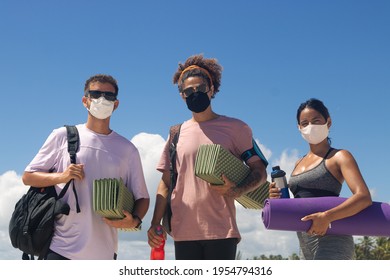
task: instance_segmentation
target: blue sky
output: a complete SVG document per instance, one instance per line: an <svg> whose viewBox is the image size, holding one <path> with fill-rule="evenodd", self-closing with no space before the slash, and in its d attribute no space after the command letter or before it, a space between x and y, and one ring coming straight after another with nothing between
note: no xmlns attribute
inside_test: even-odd
<svg viewBox="0 0 390 280"><path fill-rule="evenodd" d="M81 102L85 79L96 73L112 74L118 81L120 105L112 118L112 128L137 143L142 155L146 177L150 193L153 198L159 175L154 169L170 125L190 119L190 113L180 98L171 78L179 63L194 54L203 53L205 57L216 57L223 67L221 90L211 104L217 113L240 118L252 127L254 136L262 146L270 162L269 172L273 164L280 164L283 169L290 171L296 159L304 155L309 149L297 130L295 115L300 103L312 97L322 99L329 110L333 121L330 135L334 147L347 149L354 155L375 201L390 201L390 189L388 177L390 150L388 146L390 133L388 112L390 83L390 2L382 0L372 1L353 0L308 1L253 1L123 1L12 1L0 1L0 79L3 99L0 114L2 122L2 134L0 140L0 191L2 195L0 221L0 259L19 257L7 244L7 224L14 202L26 188L21 187L20 175L53 129L60 126L85 122L87 113ZM298 248L295 236L288 233L257 231L254 225L258 226L253 213L239 209L243 240L241 248L249 259L254 255L282 253L286 256ZM257 252L250 251L254 242L261 243L261 235L270 237L279 233L281 245L269 246L260 243ZM146 250L143 235L136 235L140 253L125 256L132 258L144 258ZM344 185L342 195L350 196L348 186ZM122 235L123 242L131 240L130 236ZM154 208L152 203L148 216Z"/></svg>

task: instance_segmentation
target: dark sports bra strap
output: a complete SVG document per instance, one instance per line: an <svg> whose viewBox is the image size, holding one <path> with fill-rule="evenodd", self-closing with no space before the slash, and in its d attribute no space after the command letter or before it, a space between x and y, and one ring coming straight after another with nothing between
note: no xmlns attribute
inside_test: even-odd
<svg viewBox="0 0 390 280"><path fill-rule="evenodd" d="M334 150L334 148L330 147L326 154L325 155L323 159L323 160L327 159L327 158L330 153L330 152Z"/></svg>

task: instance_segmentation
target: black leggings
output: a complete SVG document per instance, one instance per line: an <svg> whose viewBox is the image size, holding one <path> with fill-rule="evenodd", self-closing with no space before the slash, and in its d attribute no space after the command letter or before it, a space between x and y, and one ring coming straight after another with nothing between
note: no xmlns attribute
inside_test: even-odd
<svg viewBox="0 0 390 280"><path fill-rule="evenodd" d="M174 241L175 249L175 256L176 260L234 260L236 256L236 251L238 242L237 238L231 238L227 239L206 240L190 241Z"/></svg>

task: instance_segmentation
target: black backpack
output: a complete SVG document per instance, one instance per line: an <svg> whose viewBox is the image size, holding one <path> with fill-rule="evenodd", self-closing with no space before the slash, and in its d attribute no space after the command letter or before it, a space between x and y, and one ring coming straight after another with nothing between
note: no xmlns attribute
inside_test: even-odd
<svg viewBox="0 0 390 280"><path fill-rule="evenodd" d="M34 260L34 256L38 256L38 259L44 259L50 246L54 231L54 222L57 216L61 214L68 215L70 210L69 205L60 199L64 196L71 183L73 184L73 190L76 200L77 208L77 212L80 212L77 194L72 178L65 186L58 196L54 186L41 188L35 187L30 187L27 193L23 195L21 199L17 202L9 224L9 233L11 241L13 247L19 249L23 252L22 259L26 260L30 259ZM68 150L71 159L71 163L76 163L76 155L79 145L79 136L76 126L66 126L67 130L68 146Z"/></svg>

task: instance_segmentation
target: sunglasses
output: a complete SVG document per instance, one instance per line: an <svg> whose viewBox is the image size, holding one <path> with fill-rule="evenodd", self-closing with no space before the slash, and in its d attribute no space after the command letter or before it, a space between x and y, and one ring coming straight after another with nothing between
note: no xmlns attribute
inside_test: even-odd
<svg viewBox="0 0 390 280"><path fill-rule="evenodd" d="M206 93L208 92L206 84L201 84L201 85L194 87L189 87L183 90L182 91L181 93L187 98L191 95L196 92L201 92Z"/></svg>
<svg viewBox="0 0 390 280"><path fill-rule="evenodd" d="M117 99L117 94L112 92L100 91L94 90L90 90L86 92L88 94L90 98L94 99L98 99L103 96L107 101L116 101Z"/></svg>

